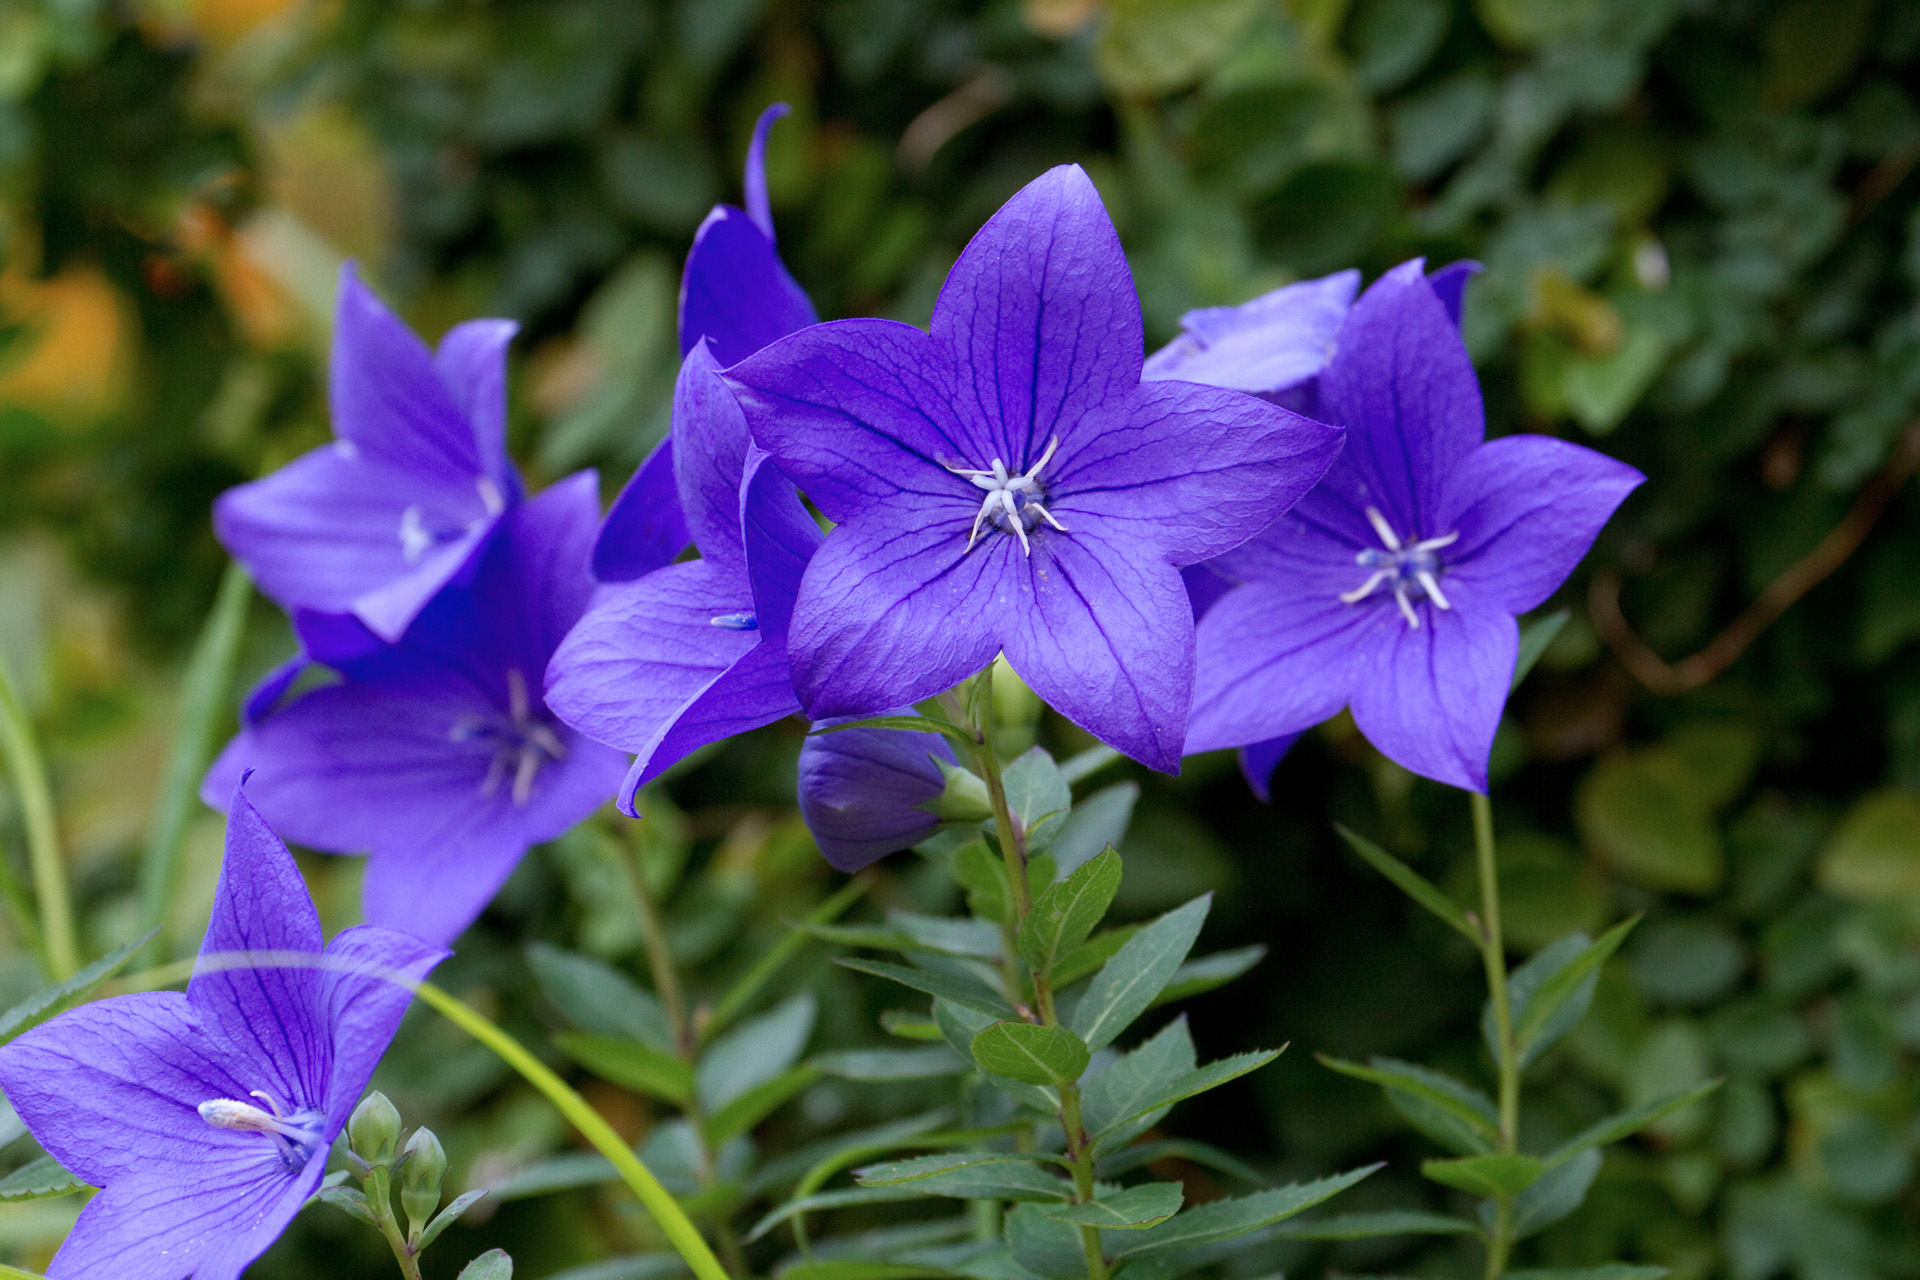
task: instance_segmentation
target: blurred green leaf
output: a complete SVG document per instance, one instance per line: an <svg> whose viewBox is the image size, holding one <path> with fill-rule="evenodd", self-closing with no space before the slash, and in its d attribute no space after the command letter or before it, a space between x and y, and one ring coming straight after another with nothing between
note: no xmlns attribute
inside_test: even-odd
<svg viewBox="0 0 1920 1280"><path fill-rule="evenodd" d="M1344 1241L1412 1234L1452 1235L1477 1233L1478 1228L1467 1220L1439 1214L1403 1210L1334 1215L1305 1222L1287 1222L1276 1229L1276 1234L1282 1238L1327 1241Z"/></svg>
<svg viewBox="0 0 1920 1280"><path fill-rule="evenodd" d="M1513 1235L1516 1240L1526 1238L1573 1213L1584 1201L1603 1160L1598 1150L1588 1149L1563 1163L1552 1166L1516 1196L1513 1208Z"/></svg>
<svg viewBox="0 0 1920 1280"><path fill-rule="evenodd" d="M641 1042L663 1054L673 1053L673 1035L664 1010L656 997L604 962L542 942L534 942L527 947L527 961L544 995L569 1022L582 1030L602 1036L623 1037Z"/></svg>
<svg viewBox="0 0 1920 1280"><path fill-rule="evenodd" d="M695 1068L695 1090L703 1107L712 1116L751 1091L779 1078L799 1061L813 1032L817 1004L812 992L800 992L768 1012L746 1020L710 1043L700 1055Z"/></svg>
<svg viewBox="0 0 1920 1280"><path fill-rule="evenodd" d="M1518 1195L1536 1183L1544 1171L1542 1162L1535 1157L1519 1154L1484 1154L1452 1159L1428 1159L1421 1162L1421 1174L1431 1180L1480 1197L1500 1198Z"/></svg>
<svg viewBox="0 0 1920 1280"><path fill-rule="evenodd" d="M1018 1201L1070 1201L1071 1186L1035 1163L1035 1157L977 1152L918 1157L869 1166L855 1171L862 1187L899 1187L923 1194L968 1199L996 1199Z"/></svg>
<svg viewBox="0 0 1920 1280"><path fill-rule="evenodd" d="M462 1269L457 1280L511 1280L514 1268L512 1259L504 1250L495 1248L474 1258Z"/></svg>
<svg viewBox="0 0 1920 1280"><path fill-rule="evenodd" d="M1855 803L1821 848L1816 874L1821 887L1841 897L1862 901L1920 897L1920 798L1904 790L1890 788L1872 792Z"/></svg>
<svg viewBox="0 0 1920 1280"><path fill-rule="evenodd" d="M1318 1054L1321 1063L1339 1073L1386 1088L1403 1115L1426 1135L1451 1150L1475 1154L1490 1153L1499 1139L1498 1116L1493 1103L1485 1094L1438 1071L1417 1065L1384 1058L1376 1058L1366 1066Z"/></svg>
<svg viewBox="0 0 1920 1280"><path fill-rule="evenodd" d="M95 991L128 963L157 933L157 928L86 965L65 981L45 987L0 1014L0 1044L5 1044L46 1021L86 1001Z"/></svg>
<svg viewBox="0 0 1920 1280"><path fill-rule="evenodd" d="M1724 875L1724 855L1709 805L1696 778L1673 753L1653 748L1610 755L1597 764L1582 782L1576 794L1575 814L1584 843L1622 875L1655 890L1706 893L1718 887Z"/></svg>
<svg viewBox="0 0 1920 1280"><path fill-rule="evenodd" d="M1233 40L1246 26L1258 8L1258 0L1108 0L1107 13L1095 52L1095 63L1110 88L1123 95L1157 94L1176 89L1201 76L1226 54Z"/></svg>
<svg viewBox="0 0 1920 1280"><path fill-rule="evenodd" d="M1719 1088L1723 1081L1715 1079L1669 1096L1657 1099L1592 1124L1558 1146L1543 1158L1547 1167L1551 1171L1584 1151L1604 1146L1623 1139L1698 1101Z"/></svg>
<svg viewBox="0 0 1920 1280"><path fill-rule="evenodd" d="M684 1059L638 1041L584 1032L564 1032L554 1035L554 1043L563 1053L601 1078L643 1094L678 1105L691 1101L694 1085L694 1071Z"/></svg>

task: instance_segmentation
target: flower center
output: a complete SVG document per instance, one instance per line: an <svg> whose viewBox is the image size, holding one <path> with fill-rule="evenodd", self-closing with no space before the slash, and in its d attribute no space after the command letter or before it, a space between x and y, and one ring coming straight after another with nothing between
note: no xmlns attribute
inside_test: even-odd
<svg viewBox="0 0 1920 1280"><path fill-rule="evenodd" d="M1419 629L1420 622L1411 602L1424 598L1443 611L1451 607L1438 582L1445 570L1436 552L1458 540L1457 531L1440 537L1406 543L1394 531L1380 511L1369 506L1366 515L1384 545L1384 549L1363 548L1355 557L1356 563L1372 573L1357 589L1339 594L1342 602L1355 605L1385 586L1389 588L1410 629Z"/></svg>
<svg viewBox="0 0 1920 1280"><path fill-rule="evenodd" d="M404 562L410 565L417 563L425 554L442 544L456 540L469 532L480 522L476 521L464 526L430 526L426 523L424 507L413 503L402 512L398 535ZM489 477L480 476L475 483L487 516L499 515L505 509L505 500L498 487Z"/></svg>
<svg viewBox="0 0 1920 1280"><path fill-rule="evenodd" d="M319 1147L325 1118L318 1110L304 1110L288 1115L282 1113L276 1100L265 1091L255 1090L248 1095L265 1101L270 1111L248 1102L222 1098L201 1102L197 1109L203 1120L217 1128L263 1134L274 1140L288 1168L298 1168L305 1164Z"/></svg>
<svg viewBox="0 0 1920 1280"><path fill-rule="evenodd" d="M517 807L526 807L539 772L549 760L564 760L569 753L541 708L536 712L530 700L524 676L516 667L507 671L509 707L506 715L464 717L453 726L449 739L454 742L485 741L493 744L493 754L481 791L482 798L493 798L507 778L512 777L512 800Z"/></svg>
<svg viewBox="0 0 1920 1280"><path fill-rule="evenodd" d="M966 477L977 487L985 491L985 497L973 524L965 551L971 552L984 524L989 524L1018 538L1024 554L1030 555L1031 549L1028 533L1043 521L1062 533L1068 530L1042 504L1047 492L1039 476L1058 448L1059 438L1055 436L1039 460L1026 473L1015 476L1009 474L1001 458L992 458L990 469L966 469L947 466L953 474Z"/></svg>

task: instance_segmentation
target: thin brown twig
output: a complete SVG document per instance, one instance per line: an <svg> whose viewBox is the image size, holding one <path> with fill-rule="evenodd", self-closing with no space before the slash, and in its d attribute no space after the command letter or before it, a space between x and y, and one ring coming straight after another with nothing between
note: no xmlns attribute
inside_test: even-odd
<svg viewBox="0 0 1920 1280"><path fill-rule="evenodd" d="M1590 587L1588 605L1593 624L1621 663L1649 690L1663 696L1678 696L1707 684L1728 669L1763 631L1804 595L1838 569L1861 546L1895 494L1920 465L1920 419L1907 426L1882 470L1862 488L1846 515L1814 548L1782 572L1730 623L1701 650L1675 663L1666 662L1641 638L1620 609L1621 578L1617 571L1608 568L1596 574Z"/></svg>

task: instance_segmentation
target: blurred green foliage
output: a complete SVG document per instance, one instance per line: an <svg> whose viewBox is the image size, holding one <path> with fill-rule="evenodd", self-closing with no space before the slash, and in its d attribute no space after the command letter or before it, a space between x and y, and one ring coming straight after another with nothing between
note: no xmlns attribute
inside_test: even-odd
<svg viewBox="0 0 1920 1280"><path fill-rule="evenodd" d="M1122 229L1155 343L1188 307L1239 301L1295 277L1423 255L1485 261L1465 316L1494 431L1551 431L1599 445L1650 475L1591 557L1623 578L1623 616L1668 660L1692 653L1832 531L1897 451L1920 402L1920 6L1901 0L721 0L0 0L0 645L48 740L91 954L134 937L141 851L188 645L213 599L223 560L206 523L210 497L326 438L322 369L333 266L354 254L425 331L480 313L518 317L513 447L539 478L597 464L610 490L664 430L679 255L711 201L733 198L748 126L769 100L793 103L768 159L784 254L823 312L925 319L947 264L996 205L1046 165L1084 163ZM1688 1278L1870 1280L1920 1271L1914 1168L1920 1113L1920 507L1905 478L1861 546L1710 681L1674 697L1647 692L1609 652L1576 578L1571 622L1515 702L1495 755L1511 937L1520 954L1639 911L1647 918L1602 976L1589 1022L1530 1070L1527 1146L1540 1150L1603 1114L1724 1074L1719 1093L1608 1155L1585 1207L1523 1246L1521 1265L1653 1260ZM1197 1002L1203 1058L1270 1043L1480 1068L1476 957L1338 846L1337 818L1471 901L1470 831L1459 796L1409 779L1337 722L1301 743L1260 807L1224 757L1193 760L1179 780L1144 776L1118 911L1139 918L1215 888L1210 950L1263 941L1273 954L1245 980ZM532 856L443 977L532 1043L593 1018L566 1004L529 942L644 975L642 918L619 843L632 838L696 1000L714 999L831 887L791 809L794 726L730 744L672 777L635 833L586 828ZM1438 1148L1403 1136L1376 1093L1299 1053L1190 1107L1183 1128L1285 1177L1389 1159L1343 1206L1457 1208L1416 1171ZM544 1104L450 1027L416 1016L381 1076L411 1122L432 1122L463 1188L553 1166L571 1139ZM635 1206L579 1176L475 1211L449 1233L448 1258L501 1243L531 1276L648 1246ZM894 996L804 950L775 978L767 999L816 992L815 1049L872 1045ZM748 1140L789 1152L821 1134L903 1114L917 1086L819 1081ZM1274 1244L1227 1267L1465 1273L1470 1244ZM379 1275L386 1264L344 1216L311 1210L257 1271L283 1277ZM173 936L197 937L218 855L217 819L190 826ZM0 1206L0 1248L43 1263L72 1200ZM581 1052L583 1088L636 1141L668 1114ZM873 904L944 909L942 881L905 857L880 875ZM358 887L350 861L307 863L330 927L350 919ZM257 673L291 648L284 625L257 606L242 666ZM12 996L38 983L10 915L0 982ZM24 876L19 813L3 797L0 822L12 879ZM1191 1201L1219 1190L1205 1168L1172 1164ZM1041 731L1062 752L1085 742L1052 720Z"/></svg>

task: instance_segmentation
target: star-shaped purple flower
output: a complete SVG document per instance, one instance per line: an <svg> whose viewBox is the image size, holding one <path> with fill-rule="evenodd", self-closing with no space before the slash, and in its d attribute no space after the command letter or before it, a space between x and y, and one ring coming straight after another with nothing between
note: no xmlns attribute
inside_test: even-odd
<svg viewBox="0 0 1920 1280"><path fill-rule="evenodd" d="M244 797L235 793L228 822L226 856L201 957L187 991L128 995L83 1005L0 1047L0 1086L40 1144L80 1178L104 1189L86 1207L47 1271L54 1280L174 1279L235 1280L279 1235L319 1185L333 1140L347 1121L408 1006L411 983L421 980L447 953L402 933L366 926L345 930L323 949L320 922L290 854ZM265 967L246 967L250 951Z"/></svg>
<svg viewBox="0 0 1920 1280"><path fill-rule="evenodd" d="M335 853L371 853L363 890L365 917L437 942L450 942L479 914L531 844L559 836L612 795L626 764L620 753L568 730L541 701L541 679L552 652L585 608L593 588L587 561L598 510L596 477L583 471L510 510L474 568L472 584L444 591L432 601L400 643L387 646L350 619L296 617L305 655L337 671L340 681L314 689L277 710L255 703L254 720L227 746L202 785L210 803L248 769L255 771L249 794L276 828L298 843Z"/></svg>
<svg viewBox="0 0 1920 1280"><path fill-rule="evenodd" d="M950 745L941 733L857 727L822 733L823 724L803 742L798 764L798 806L824 858L839 871L853 873L892 853L913 846L934 833L942 820L925 806L939 798L947 786L939 761L958 764ZM913 715L911 708L901 708L896 714Z"/></svg>
<svg viewBox="0 0 1920 1280"><path fill-rule="evenodd" d="M753 445L738 403L718 375L710 344L704 340L685 359L677 385L673 415L678 443L673 455L680 503L702 559L667 566L635 581L604 585L547 669L546 701L564 721L587 736L637 755L618 798L622 809L632 813L636 789L699 746L779 720L799 710L789 673L787 631L802 573L822 536L789 482Z"/></svg>
<svg viewBox="0 0 1920 1280"><path fill-rule="evenodd" d="M798 697L814 718L866 714L924 699L956 684L1002 653L1049 704L1111 745L1160 770L1176 770L1191 696L1193 624L1178 569L1238 546L1308 489L1339 449L1339 433L1247 395L1172 381L1142 383L1142 329L1138 301L1118 239L1092 184L1076 165L1047 172L1010 200L975 237L946 279L930 331L872 318L830 322L783 339L727 371L758 442L837 526L811 563L801 584L789 644Z"/></svg>
<svg viewBox="0 0 1920 1280"><path fill-rule="evenodd" d="M341 270L330 378L330 398L336 438L268 476L225 492L214 504L215 533L267 594L291 613L303 610L353 615L384 640L397 640L439 589L462 572L520 493L520 483L505 450L505 351L517 327L507 320L476 320L454 327L432 352L361 283L350 263Z"/></svg>
<svg viewBox="0 0 1920 1280"><path fill-rule="evenodd" d="M697 231L684 267L679 306L679 338L683 360L705 337L719 366L732 364L771 342L818 321L811 302L779 258L764 173L765 140L772 125L790 111L786 103L775 103L764 110L756 123L745 164L744 183L747 208L716 204ZM593 572L602 582L629 581L672 562L691 538L678 498L671 432L643 463L610 508L594 547Z"/></svg>
<svg viewBox="0 0 1920 1280"><path fill-rule="evenodd" d="M1519 435L1485 442L1482 404L1475 374L1448 310L1416 259L1387 273L1360 298L1340 332L1336 354L1319 378L1320 404L1329 421L1347 429L1347 448L1319 486L1274 526L1214 564L1237 585L1206 612L1198 627L1199 669L1187 751L1262 743L1275 761L1274 739L1297 733L1349 706L1360 729L1383 753L1414 772L1464 788L1484 791L1488 757L1513 674L1519 634L1514 616L1540 605L1571 573L1614 510L1644 477L1632 468L1588 449L1549 437Z"/></svg>

